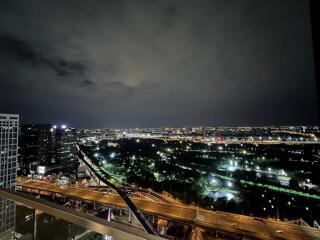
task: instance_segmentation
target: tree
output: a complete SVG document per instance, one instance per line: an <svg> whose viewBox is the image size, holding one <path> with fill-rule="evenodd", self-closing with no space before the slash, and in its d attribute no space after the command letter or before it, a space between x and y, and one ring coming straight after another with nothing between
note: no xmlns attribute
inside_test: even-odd
<svg viewBox="0 0 320 240"><path fill-rule="evenodd" d="M299 183L295 178L291 178L289 181L289 184L290 188L295 189L299 188Z"/></svg>

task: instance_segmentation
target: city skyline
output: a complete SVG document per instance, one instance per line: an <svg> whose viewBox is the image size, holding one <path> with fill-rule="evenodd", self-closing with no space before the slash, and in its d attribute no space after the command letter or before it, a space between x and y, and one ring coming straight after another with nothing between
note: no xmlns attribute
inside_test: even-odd
<svg viewBox="0 0 320 240"><path fill-rule="evenodd" d="M150 240L282 239L286 240L305 239L320 240L320 87L318 15L320 9L315 0L270 0L266 1L244 0L90 0L34 0L24 1L13 0L0 2L0 239L39 239Z"/></svg>
<svg viewBox="0 0 320 240"><path fill-rule="evenodd" d="M25 3L11 1L0 5L0 77L1 81L0 96L0 112L19 113L21 123L57 123L79 128L181 127L202 126L253 126L276 125L317 125L316 89L314 73L309 6L307 1L269 1L256 3L249 1L232 1L227 3L223 1L177 1L173 3L169 1L108 1L74 2L52 1L29 1Z"/></svg>

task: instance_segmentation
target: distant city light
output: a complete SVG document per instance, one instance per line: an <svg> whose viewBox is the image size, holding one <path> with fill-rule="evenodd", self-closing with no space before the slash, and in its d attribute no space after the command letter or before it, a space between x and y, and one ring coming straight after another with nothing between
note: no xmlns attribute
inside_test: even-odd
<svg viewBox="0 0 320 240"><path fill-rule="evenodd" d="M228 171L234 171L236 168L233 166L228 166Z"/></svg>
<svg viewBox="0 0 320 240"><path fill-rule="evenodd" d="M95 152L94 157L98 157L98 153L96 153Z"/></svg>
<svg viewBox="0 0 320 240"><path fill-rule="evenodd" d="M227 186L230 187L234 186L233 185L232 182L227 182Z"/></svg>
<svg viewBox="0 0 320 240"><path fill-rule="evenodd" d="M233 197L234 199L234 195L230 193L226 193L226 196L228 201L232 199Z"/></svg>
<svg viewBox="0 0 320 240"><path fill-rule="evenodd" d="M114 158L115 157L115 153L113 151L110 155L111 158Z"/></svg>
<svg viewBox="0 0 320 240"><path fill-rule="evenodd" d="M52 127L55 129L58 127L55 125Z"/></svg>
<svg viewBox="0 0 320 240"><path fill-rule="evenodd" d="M66 129L68 127L64 124L62 125L61 126L62 129Z"/></svg>
<svg viewBox="0 0 320 240"><path fill-rule="evenodd" d="M105 235L104 238L104 240L112 240L113 239L112 236L108 235Z"/></svg>
<svg viewBox="0 0 320 240"><path fill-rule="evenodd" d="M136 142L139 143L140 141L140 139L136 139Z"/></svg>

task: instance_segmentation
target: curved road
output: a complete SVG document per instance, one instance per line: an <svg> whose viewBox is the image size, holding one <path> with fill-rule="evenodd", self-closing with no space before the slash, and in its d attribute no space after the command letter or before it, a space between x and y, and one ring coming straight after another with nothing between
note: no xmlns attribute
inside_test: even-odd
<svg viewBox="0 0 320 240"><path fill-rule="evenodd" d="M212 211L205 210L192 207L188 207L163 203L158 203L137 198L131 198L135 205L143 212L148 214L155 215L163 219L172 220L193 226L197 226L203 229L214 229L235 234L239 236L244 236L251 237L255 239L262 239L271 240L275 239L290 240L313 240L320 239L320 229L302 226L297 225L281 221L264 219L241 215L224 212ZM31 189L37 189L35 193L40 194L56 193L60 195L76 199L81 199L93 202L121 207L128 207L119 195L107 195L104 193L85 188L73 187L62 188L54 184L41 181L29 180L18 178L17 185L21 186L23 192L32 192Z"/></svg>
<svg viewBox="0 0 320 240"><path fill-rule="evenodd" d="M80 146L79 148L79 154L78 152L79 157L86 165L96 176L100 181L104 183L108 186L115 190L124 201L132 212L143 228L147 233L151 234L158 235L158 234L153 227L145 218L143 215L137 208L131 200L127 197L125 193L121 191L118 187L108 181L103 177L101 175L98 171L85 160L86 155L81 151Z"/></svg>

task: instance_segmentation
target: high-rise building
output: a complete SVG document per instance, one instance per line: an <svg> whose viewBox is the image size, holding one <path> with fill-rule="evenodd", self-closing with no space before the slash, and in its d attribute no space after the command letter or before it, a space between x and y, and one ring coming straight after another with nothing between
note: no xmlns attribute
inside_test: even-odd
<svg viewBox="0 0 320 240"><path fill-rule="evenodd" d="M77 133L76 129L72 128L67 128L64 126L60 127L62 128L55 128L54 131L54 151L55 159L56 163L68 163L68 162L76 160L77 148L76 149L77 139Z"/></svg>
<svg viewBox="0 0 320 240"><path fill-rule="evenodd" d="M19 161L21 168L21 172L25 174L29 173L31 166L35 166L35 171L37 166L41 165L42 166L46 166L51 163L53 142L52 135L52 129L50 124L26 124L21 126L20 145L20 156Z"/></svg>
<svg viewBox="0 0 320 240"><path fill-rule="evenodd" d="M12 114L0 114L0 187L6 188L11 190L15 190L16 180L17 165L18 151L18 138L19 116ZM14 239L15 219L16 207L15 203L11 201L0 196L0 238L5 240Z"/></svg>
<svg viewBox="0 0 320 240"><path fill-rule="evenodd" d="M51 124L26 124L21 126L20 143L20 154L19 161L21 168L20 174L42 174L60 167L65 166L77 159L77 150L76 146L77 142L77 131L73 128L68 128L62 124L61 128L54 125L52 128Z"/></svg>
<svg viewBox="0 0 320 240"><path fill-rule="evenodd" d="M9 114L0 114L0 187L8 188L15 190L15 185L17 168L18 150L18 137L19 119L19 115Z"/></svg>

